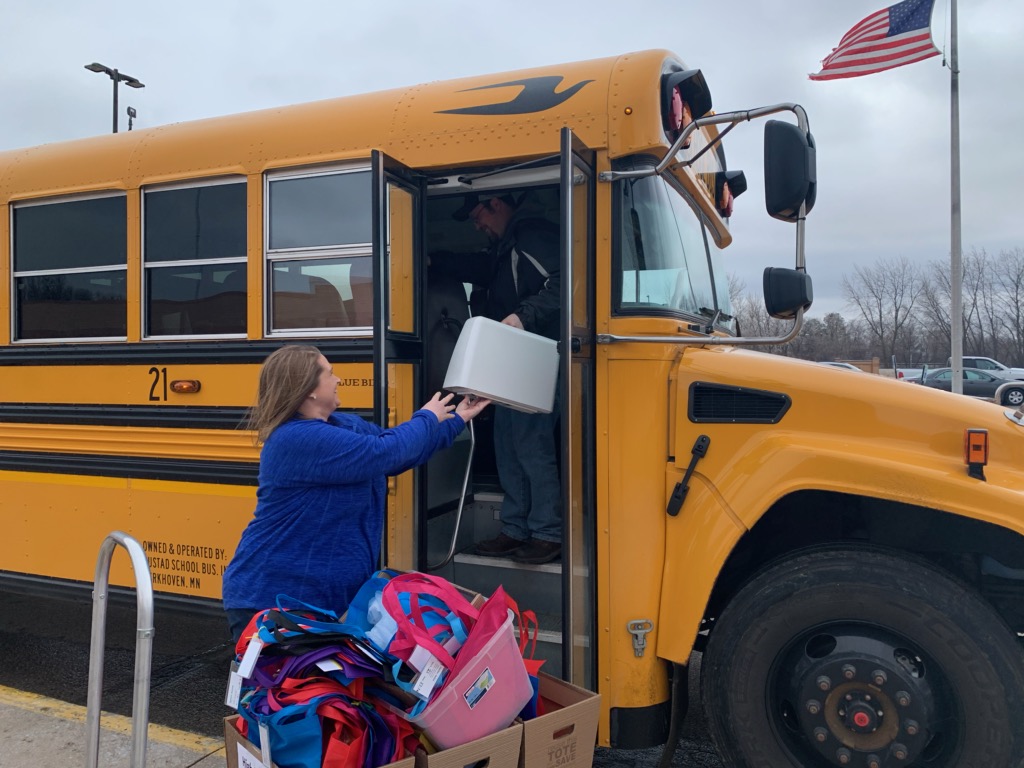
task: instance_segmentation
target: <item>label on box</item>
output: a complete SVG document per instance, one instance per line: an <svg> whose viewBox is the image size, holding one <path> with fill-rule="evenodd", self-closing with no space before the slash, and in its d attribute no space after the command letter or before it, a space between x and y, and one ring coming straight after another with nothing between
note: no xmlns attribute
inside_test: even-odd
<svg viewBox="0 0 1024 768"><path fill-rule="evenodd" d="M270 768L270 766L264 763L253 755L242 743L237 743L238 768Z"/></svg>
<svg viewBox="0 0 1024 768"><path fill-rule="evenodd" d="M465 700L470 709L474 708L495 683L495 679L489 668L485 668L481 674L473 684L464 694Z"/></svg>
<svg viewBox="0 0 1024 768"><path fill-rule="evenodd" d="M577 758L577 737L572 737L554 745L548 748L548 766L563 766L570 765L576 762Z"/></svg>

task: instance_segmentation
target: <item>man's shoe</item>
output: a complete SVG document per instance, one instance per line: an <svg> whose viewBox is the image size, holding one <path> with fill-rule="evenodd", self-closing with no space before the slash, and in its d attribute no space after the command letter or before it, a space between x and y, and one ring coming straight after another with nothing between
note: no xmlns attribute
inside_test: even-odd
<svg viewBox="0 0 1024 768"><path fill-rule="evenodd" d="M504 557L523 547L528 543L526 541L517 539L502 533L494 539L479 542L474 549L477 555L492 557Z"/></svg>
<svg viewBox="0 0 1024 768"><path fill-rule="evenodd" d="M532 539L512 553L511 557L515 562L525 564L541 564L549 562L558 558L561 552L561 544L557 542L551 542L543 540Z"/></svg>

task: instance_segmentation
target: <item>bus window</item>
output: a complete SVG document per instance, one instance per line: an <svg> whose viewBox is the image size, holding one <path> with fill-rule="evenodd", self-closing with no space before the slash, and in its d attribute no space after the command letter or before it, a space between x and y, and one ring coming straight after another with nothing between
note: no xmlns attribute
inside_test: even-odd
<svg viewBox="0 0 1024 768"><path fill-rule="evenodd" d="M365 168L280 174L267 177L266 253L269 306L268 330L270 334L331 329L359 329L359 335L367 334L373 322L371 227L372 217L371 175Z"/></svg>
<svg viewBox="0 0 1024 768"><path fill-rule="evenodd" d="M127 254L126 198L124 194L14 205L12 220L13 232L14 340L85 339L125 339L127 334L126 284Z"/></svg>
<svg viewBox="0 0 1024 768"><path fill-rule="evenodd" d="M270 270L270 291L272 310L272 326L275 331L356 327L369 327L372 323L372 266L370 256L329 259L306 259L299 261L276 261Z"/></svg>
<svg viewBox="0 0 1024 768"><path fill-rule="evenodd" d="M730 311L729 297L713 283L713 263L718 255L713 242L705 237L700 219L683 195L660 176L649 176L618 181L619 227L617 310L622 313L661 311L704 316L717 309L728 315Z"/></svg>
<svg viewBox="0 0 1024 768"><path fill-rule="evenodd" d="M272 252L301 248L318 248L348 245L369 245L371 241L372 203L370 172L362 171L299 176L269 177L269 247Z"/></svg>
<svg viewBox="0 0 1024 768"><path fill-rule="evenodd" d="M244 180L232 180L196 186L144 190L143 200L143 231L145 278L145 332L148 337L187 335L221 335L244 334L246 329L246 188Z"/></svg>

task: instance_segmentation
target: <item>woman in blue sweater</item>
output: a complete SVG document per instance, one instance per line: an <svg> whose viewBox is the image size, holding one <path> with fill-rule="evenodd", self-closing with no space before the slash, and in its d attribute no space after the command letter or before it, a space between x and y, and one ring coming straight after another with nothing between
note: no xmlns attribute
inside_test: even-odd
<svg viewBox="0 0 1024 768"><path fill-rule="evenodd" d="M257 403L249 421L262 445L256 509L223 576L222 597L232 635L236 642L254 613L273 605L280 594L342 614L356 591L378 566L386 496L386 478L426 462L435 451L449 446L466 424L489 404L490 400L464 398L456 407L449 404L453 396L435 396L402 425L386 430L351 414L337 413L339 379L324 356L313 346L291 345L274 351L261 367Z"/></svg>

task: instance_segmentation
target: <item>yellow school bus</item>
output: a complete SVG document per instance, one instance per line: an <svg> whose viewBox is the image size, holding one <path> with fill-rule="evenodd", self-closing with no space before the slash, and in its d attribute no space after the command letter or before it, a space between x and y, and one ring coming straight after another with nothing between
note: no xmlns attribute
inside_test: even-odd
<svg viewBox="0 0 1024 768"><path fill-rule="evenodd" d="M258 366L271 350L295 340L318 345L341 377L341 407L382 424L402 422L440 386L474 288L431 274L429 253L485 248L483 237L451 216L471 191L507 194L560 228L563 317L559 348L560 466L565 512L561 562L535 566L472 555L473 543L495 534L500 503L486 416L430 465L392 480L384 546L386 565L432 571L483 592L503 583L523 607L539 611L544 669L602 693L600 744L627 748L676 743L687 706L689 664L700 652L703 702L712 734L728 766L992 766L1013 764L1024 752L1024 665L1018 640L1024 620L1024 414L985 402L755 351L796 335L812 294L803 256L805 218L815 199L814 143L803 109L790 103L730 112L716 103L705 75L667 50L449 81L0 153L0 281L7 311L0 312L0 575L3 587L89 591L100 541L120 529L143 543L160 602L216 609L221 575L254 508L258 452L240 423L254 399ZM744 338L731 314L724 263L733 198L745 188L745 176L726 164L727 133L764 125L766 211L794 226L796 263L764 270L766 313L793 321L782 339ZM130 564L115 557L112 583L131 587ZM743 198L736 215L765 215Z"/></svg>

